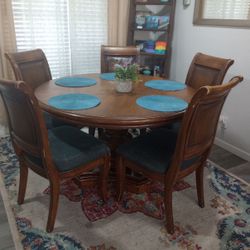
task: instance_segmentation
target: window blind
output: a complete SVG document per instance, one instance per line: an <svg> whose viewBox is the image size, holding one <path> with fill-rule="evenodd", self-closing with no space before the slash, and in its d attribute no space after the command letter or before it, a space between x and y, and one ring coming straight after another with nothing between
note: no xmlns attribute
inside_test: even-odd
<svg viewBox="0 0 250 250"><path fill-rule="evenodd" d="M100 72L100 67L98 62L99 58L100 45L106 42L106 34L107 24L106 9L107 0L82 0L77 1L73 0L44 0L40 1L24 0L12 0L13 12L18 52L35 48L41 48L45 53L50 66L53 78L59 77L72 74L94 72Z"/></svg>
<svg viewBox="0 0 250 250"><path fill-rule="evenodd" d="M84 68L84 73L92 73L100 71L100 44L107 44L107 1L101 0L87 0L70 0L69 3L70 22L69 23L72 63L72 72L75 74L82 73Z"/></svg>
<svg viewBox="0 0 250 250"><path fill-rule="evenodd" d="M208 19L227 19L246 20L250 19L250 0L204 0L203 3L204 3L203 12L203 18Z"/></svg>

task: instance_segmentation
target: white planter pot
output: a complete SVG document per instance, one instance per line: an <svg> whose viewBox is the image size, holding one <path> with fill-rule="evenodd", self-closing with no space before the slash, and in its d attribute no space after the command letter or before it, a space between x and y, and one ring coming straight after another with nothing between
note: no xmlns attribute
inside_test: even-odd
<svg viewBox="0 0 250 250"><path fill-rule="evenodd" d="M133 82L129 80L127 81L121 81L117 80L116 83L116 88L117 92L123 93L127 93L132 91L133 86Z"/></svg>

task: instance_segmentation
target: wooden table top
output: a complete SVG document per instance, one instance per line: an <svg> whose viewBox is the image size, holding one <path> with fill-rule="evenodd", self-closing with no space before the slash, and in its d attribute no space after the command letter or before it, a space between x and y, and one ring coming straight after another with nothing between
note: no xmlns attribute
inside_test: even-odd
<svg viewBox="0 0 250 250"><path fill-rule="evenodd" d="M163 91L150 88L144 86L145 81L156 79L160 79L150 76L140 75L139 80L134 84L132 93L118 93L115 89L115 81L108 81L100 79L98 74L86 74L80 76L88 77L96 79L97 84L89 87L81 87L69 88L56 85L53 80L45 83L38 87L35 91L35 95L39 101L42 109L66 121L69 121L73 123L89 126L113 129L143 128L148 127L156 127L164 125L174 120L180 119L183 115L185 111L179 112L158 112L145 109L136 104L136 99L142 96L149 95L169 95L178 97L188 102L190 101L195 92L193 88L188 87L180 91ZM71 93L83 93L95 95L100 98L101 102L99 105L93 108L74 111L62 110L54 108L48 105L48 101L51 97Z"/></svg>

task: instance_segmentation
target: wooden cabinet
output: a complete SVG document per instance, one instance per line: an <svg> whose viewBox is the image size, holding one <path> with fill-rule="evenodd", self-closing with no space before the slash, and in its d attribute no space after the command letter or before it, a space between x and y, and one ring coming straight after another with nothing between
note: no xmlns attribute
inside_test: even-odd
<svg viewBox="0 0 250 250"><path fill-rule="evenodd" d="M168 78L169 76L171 56L172 39L174 22L175 4L175 0L130 0L130 9L128 33L128 38L127 45L135 45L140 47L140 64L144 73L153 75L154 73Z"/></svg>

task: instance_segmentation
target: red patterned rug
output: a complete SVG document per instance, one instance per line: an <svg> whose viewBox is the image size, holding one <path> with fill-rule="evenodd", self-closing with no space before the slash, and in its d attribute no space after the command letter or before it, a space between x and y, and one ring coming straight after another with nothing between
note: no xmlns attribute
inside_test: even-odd
<svg viewBox="0 0 250 250"><path fill-rule="evenodd" d="M131 213L140 212L148 216L159 219L164 219L163 185L160 183L156 183L152 184L150 192L146 193L134 194L136 193L125 192L121 201L117 202L115 199L115 192L114 188L110 187L110 192L109 196L108 201L104 203L98 193L97 188L87 188L82 190L72 181L66 181L61 184L61 194L67 197L71 201L77 202L81 201L83 211L87 218L92 222L109 216L118 210L124 213ZM188 183L184 181L180 181L174 186L174 191L181 191L190 187L191 187ZM49 187L44 192L45 194L49 194Z"/></svg>

